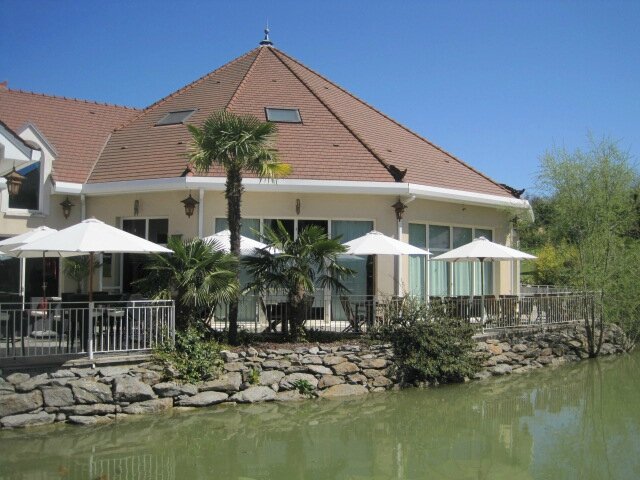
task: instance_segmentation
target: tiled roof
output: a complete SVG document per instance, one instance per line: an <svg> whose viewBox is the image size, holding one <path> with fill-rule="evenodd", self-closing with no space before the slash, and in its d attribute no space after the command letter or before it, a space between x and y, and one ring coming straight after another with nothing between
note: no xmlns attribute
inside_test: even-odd
<svg viewBox="0 0 640 480"><path fill-rule="evenodd" d="M139 112L134 109L81 100L46 95L10 89L0 89L0 119L14 131L19 131L28 123L33 124L46 138L55 149L57 154L53 167L53 176L56 181L85 182L103 147L111 131L129 120Z"/></svg>

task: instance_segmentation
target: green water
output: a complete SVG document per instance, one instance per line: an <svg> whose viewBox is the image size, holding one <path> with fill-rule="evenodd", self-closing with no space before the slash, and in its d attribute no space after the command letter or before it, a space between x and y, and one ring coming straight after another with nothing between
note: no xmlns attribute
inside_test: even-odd
<svg viewBox="0 0 640 480"><path fill-rule="evenodd" d="M410 390L369 395L364 398L337 401L319 400L293 404L270 404L216 408L127 420L114 425L90 428L58 426L29 430L0 432L0 479L280 479L640 479L640 352L629 355L535 372L521 376L427 390Z"/></svg>

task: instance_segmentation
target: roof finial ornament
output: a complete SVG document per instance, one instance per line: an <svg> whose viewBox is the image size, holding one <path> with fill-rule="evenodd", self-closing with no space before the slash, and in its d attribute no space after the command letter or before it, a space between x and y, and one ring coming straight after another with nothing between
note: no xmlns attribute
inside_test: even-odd
<svg viewBox="0 0 640 480"><path fill-rule="evenodd" d="M264 35L265 33L264 39L258 44L261 46L273 46L273 42L270 40L269 36L270 30L268 24L268 20L267 23L265 30L264 28Z"/></svg>

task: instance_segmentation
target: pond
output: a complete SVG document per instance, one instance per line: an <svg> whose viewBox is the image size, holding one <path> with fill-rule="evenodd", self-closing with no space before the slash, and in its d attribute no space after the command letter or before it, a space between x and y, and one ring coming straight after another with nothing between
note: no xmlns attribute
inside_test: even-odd
<svg viewBox="0 0 640 480"><path fill-rule="evenodd" d="M215 408L135 418L107 426L87 428L60 425L29 430L0 432L0 479L87 479L91 480L146 479L432 479L640 479L640 352L629 355L584 362L523 375L431 389L383 393L347 400L317 400L293 404L268 404Z"/></svg>

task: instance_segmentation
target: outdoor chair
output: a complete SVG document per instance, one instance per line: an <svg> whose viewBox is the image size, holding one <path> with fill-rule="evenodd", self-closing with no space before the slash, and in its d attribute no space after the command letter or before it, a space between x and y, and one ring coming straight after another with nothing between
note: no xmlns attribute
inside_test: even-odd
<svg viewBox="0 0 640 480"><path fill-rule="evenodd" d="M348 326L342 332L351 332L360 333L364 324L366 320L366 315L355 312L349 299L347 296L342 295L338 298L340 298L340 303L344 311L346 318L348 322Z"/></svg>

